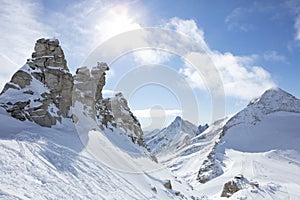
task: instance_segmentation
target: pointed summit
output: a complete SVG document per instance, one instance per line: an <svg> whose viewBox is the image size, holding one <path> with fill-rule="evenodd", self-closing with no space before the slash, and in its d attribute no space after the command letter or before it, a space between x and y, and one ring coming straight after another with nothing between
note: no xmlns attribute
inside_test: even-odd
<svg viewBox="0 0 300 200"><path fill-rule="evenodd" d="M244 123L255 123L260 120L266 115L272 113L281 111L284 112L291 112L300 113L300 100L295 97L287 92L279 88L272 88L267 90L258 98L254 99L249 103L247 107L238 113L228 121L227 126L229 127L237 124Z"/></svg>
<svg viewBox="0 0 300 200"><path fill-rule="evenodd" d="M295 97L287 92L277 87L276 87L269 89L264 92L259 98L256 98L250 101L251 102L247 105L249 106L253 104L264 104L273 102L277 102L279 104L283 102L288 100L291 101L297 101L296 97Z"/></svg>
<svg viewBox="0 0 300 200"><path fill-rule="evenodd" d="M175 120L173 121L181 121L183 119L179 116L176 116Z"/></svg>

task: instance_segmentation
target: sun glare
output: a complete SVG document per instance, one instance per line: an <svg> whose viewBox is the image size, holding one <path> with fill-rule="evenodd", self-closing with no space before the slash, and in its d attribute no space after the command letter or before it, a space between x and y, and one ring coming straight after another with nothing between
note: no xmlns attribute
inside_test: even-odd
<svg viewBox="0 0 300 200"><path fill-rule="evenodd" d="M130 30L137 29L141 27L139 23L136 22L136 17L130 16L128 7L127 7L123 5L117 5L108 10L105 14L104 17L101 21L96 27L97 30L102 32L104 37L105 38L109 38L119 34Z"/></svg>

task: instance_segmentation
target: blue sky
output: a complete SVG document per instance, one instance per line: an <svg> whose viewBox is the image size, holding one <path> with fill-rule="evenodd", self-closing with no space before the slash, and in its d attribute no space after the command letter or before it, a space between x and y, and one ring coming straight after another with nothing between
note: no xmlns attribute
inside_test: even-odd
<svg viewBox="0 0 300 200"><path fill-rule="evenodd" d="M225 1L218 0L208 1L191 0L187 1L156 0L150 1L100 1L68 0L64 1L0 0L0 44L0 87L4 86L5 82L9 81L12 75L31 55L35 41L42 37L58 38L64 50L70 70L74 73L77 67L81 66L93 51L104 42L112 39L122 33L147 27L153 27L172 30L182 33L207 51L214 65L219 72L223 82L225 98L225 110L227 115L238 111L247 105L248 101L257 96L269 87L278 86L299 98L300 94L299 64L300 58L300 2L296 0L282 1L236 1L231 0ZM154 78L155 81L139 85L131 94L124 95L129 99L130 107L139 118L144 128L148 129L167 125L177 115L181 115L185 118L197 124L210 123L213 117L212 111L214 107L211 91L205 85L205 77L200 74L179 55L173 54L169 51L178 48L178 42L184 50L188 45L180 41L160 42L165 46L164 51L153 48L139 50L133 49L125 55L119 55L118 59L111 63L111 68L105 88L107 96L111 95L112 91L118 89L118 83L128 76L133 79L125 79L134 82L137 78L133 75L141 66L150 65L159 65L159 67L145 68L147 70L156 70L152 75L156 77L165 76L175 71L170 82L183 81L186 89L182 89L182 83L176 88L171 84ZM156 41L163 41L162 36L157 36L149 41L141 41L150 47ZM195 98L197 103L191 99L181 97L190 94ZM195 51L191 49L185 56L189 57ZM145 76L152 74L143 71ZM136 42L134 37L131 42ZM161 74L164 69L166 74Z"/></svg>

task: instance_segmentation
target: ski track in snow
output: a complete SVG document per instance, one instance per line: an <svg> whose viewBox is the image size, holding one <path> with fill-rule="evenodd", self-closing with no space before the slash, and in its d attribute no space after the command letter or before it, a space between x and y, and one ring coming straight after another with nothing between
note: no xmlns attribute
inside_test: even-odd
<svg viewBox="0 0 300 200"><path fill-rule="evenodd" d="M21 199L42 198L62 198L67 195L75 199L82 199L84 198L93 199L119 198L120 193L125 199L147 199L147 197L140 193L138 189L125 179L102 167L94 161L80 156L74 159L75 153L67 149L52 143L45 143L48 147L39 144L35 144L25 141L14 140L12 141L5 141L1 145L2 168L0 174L1 190L2 196L10 195ZM8 148L15 145L15 149ZM19 192L14 191L17 187ZM45 196L40 193L42 190ZM72 162L72 166L67 162Z"/></svg>

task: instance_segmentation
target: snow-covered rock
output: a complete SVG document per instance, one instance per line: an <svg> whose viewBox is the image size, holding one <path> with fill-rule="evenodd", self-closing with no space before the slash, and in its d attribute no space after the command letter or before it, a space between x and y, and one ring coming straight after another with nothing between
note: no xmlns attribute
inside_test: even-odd
<svg viewBox="0 0 300 200"><path fill-rule="evenodd" d="M96 117L96 112L95 107L97 102L101 100L102 100L102 90L105 84L105 77L106 73L104 73L110 69L106 63L97 63L97 66L93 67L91 70L86 66L77 69L76 74L74 77L73 103L74 104L78 101L84 105L84 113L94 118Z"/></svg>
<svg viewBox="0 0 300 200"><path fill-rule="evenodd" d="M117 93L114 97L102 99L98 100L96 105L97 117L99 125L103 128L109 128L113 129L116 128L120 129L129 136L132 140L132 142L136 143L142 146L146 147L146 146L143 140L143 132L140 124L137 118L133 114L128 106L127 101L121 93Z"/></svg>
<svg viewBox="0 0 300 200"><path fill-rule="evenodd" d="M28 59L26 64L13 75L11 81L5 85L0 97L0 106L6 109L13 117L23 121L27 119L40 125L49 127L56 124L58 120L60 123L63 117L70 117L69 112L72 101L72 95L73 79L72 75L69 71L64 55L58 40L51 40L42 38L42 39L37 40L31 59Z"/></svg>

